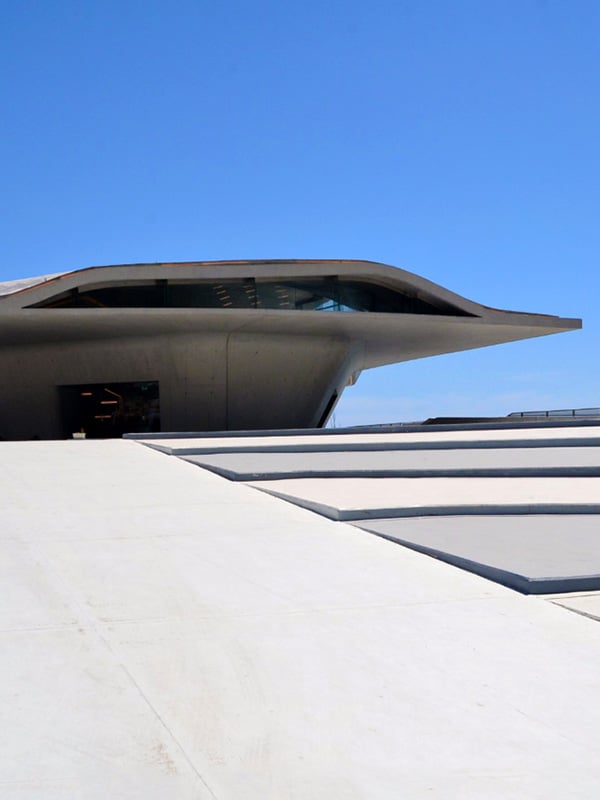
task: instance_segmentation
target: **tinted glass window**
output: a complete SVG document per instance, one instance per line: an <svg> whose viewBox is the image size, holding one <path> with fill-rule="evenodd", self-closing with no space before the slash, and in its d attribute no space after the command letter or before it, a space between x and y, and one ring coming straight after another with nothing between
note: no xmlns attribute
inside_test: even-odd
<svg viewBox="0 0 600 800"><path fill-rule="evenodd" d="M411 295L366 282L341 280L336 277L281 280L257 280L253 278L233 281L205 281L191 282L158 280L142 284L124 284L65 292L31 307L44 308L181 308L258 309L328 311L351 311L388 313L441 314L457 316L468 316L465 312L448 304L433 304Z"/></svg>

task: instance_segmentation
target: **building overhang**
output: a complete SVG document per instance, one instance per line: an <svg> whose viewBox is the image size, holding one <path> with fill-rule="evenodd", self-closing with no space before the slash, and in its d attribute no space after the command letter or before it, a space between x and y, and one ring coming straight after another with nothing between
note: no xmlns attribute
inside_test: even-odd
<svg viewBox="0 0 600 800"><path fill-rule="evenodd" d="M0 345L12 346L132 337L152 337L200 334L206 332L327 337L346 342L354 348L359 369L556 333L581 328L581 320L495 309L476 303L405 270L373 262L344 260L279 260L269 261L195 262L122 265L88 268L45 277L0 284ZM183 285L187 282L234 281L277 282L288 285L295 280L317 280L330 279L373 287L404 297L426 309L431 308L435 313L384 313L377 311L333 311L272 308L200 307L48 307L54 298L67 296L68 292L91 293L116 287L144 285L154 283Z"/></svg>

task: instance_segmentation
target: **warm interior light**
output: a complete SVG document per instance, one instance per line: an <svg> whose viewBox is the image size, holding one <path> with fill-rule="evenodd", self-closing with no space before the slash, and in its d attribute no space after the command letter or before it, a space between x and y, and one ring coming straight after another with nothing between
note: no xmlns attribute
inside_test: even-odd
<svg viewBox="0 0 600 800"><path fill-rule="evenodd" d="M118 404L118 401L116 400L104 400L100 401L101 406L102 405L114 404Z"/></svg>
<svg viewBox="0 0 600 800"><path fill-rule="evenodd" d="M84 397L92 396L92 392L80 392L81 396L86 396Z"/></svg>

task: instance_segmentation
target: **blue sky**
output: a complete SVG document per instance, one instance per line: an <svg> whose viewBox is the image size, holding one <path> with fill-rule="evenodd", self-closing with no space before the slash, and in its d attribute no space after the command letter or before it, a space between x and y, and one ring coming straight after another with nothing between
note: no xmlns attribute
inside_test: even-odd
<svg viewBox="0 0 600 800"><path fill-rule="evenodd" d="M407 268L472 299L495 307L584 317L583 331L367 371L345 394L336 411L336 424L419 419L429 415L505 413L522 409L600 405L598 353L600 143L600 3L583 0L423 0L321 1L145 2L56 2L0 0L0 73L2 77L2 192L0 280L94 265L146 261L245 258L364 258Z"/></svg>

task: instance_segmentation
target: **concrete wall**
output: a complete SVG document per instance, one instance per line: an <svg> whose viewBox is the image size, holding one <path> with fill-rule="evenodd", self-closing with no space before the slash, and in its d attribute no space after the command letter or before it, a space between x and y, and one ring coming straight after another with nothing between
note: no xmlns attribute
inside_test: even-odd
<svg viewBox="0 0 600 800"><path fill-rule="evenodd" d="M207 332L124 339L118 338L86 341L27 345L8 348L0 353L1 390L0 395L0 435L5 439L62 438L58 386L73 384L160 381L161 430L232 430L316 426L333 392L340 394L356 365L352 348L344 341L333 337L248 334Z"/></svg>

